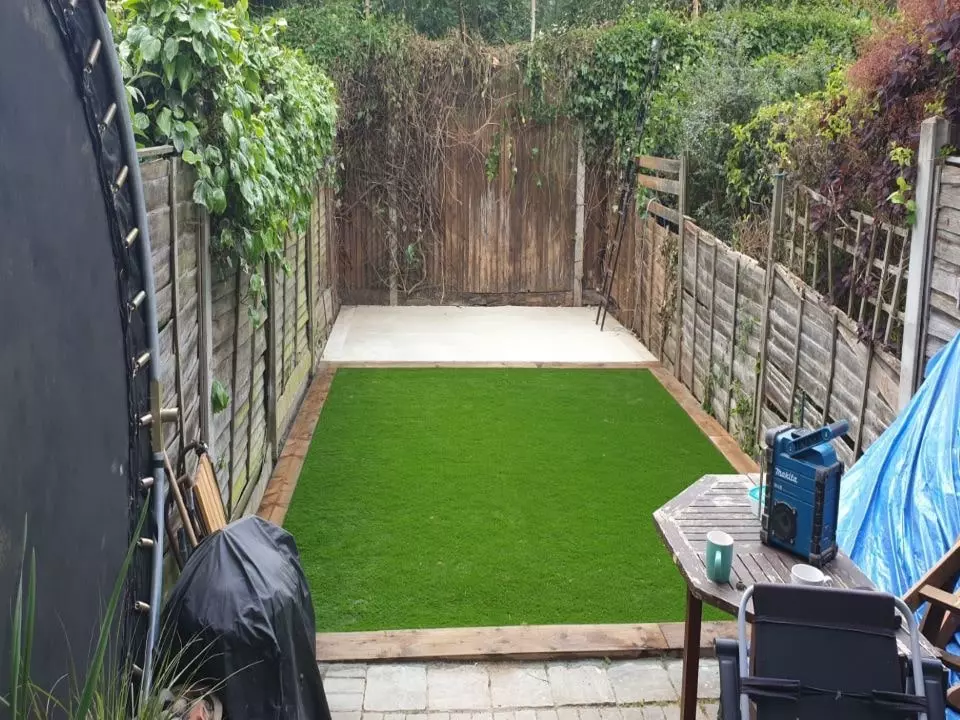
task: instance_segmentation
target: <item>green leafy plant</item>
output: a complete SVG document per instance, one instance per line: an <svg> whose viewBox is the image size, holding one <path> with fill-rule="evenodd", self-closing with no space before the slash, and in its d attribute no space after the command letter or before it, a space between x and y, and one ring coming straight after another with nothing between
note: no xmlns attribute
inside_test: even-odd
<svg viewBox="0 0 960 720"><path fill-rule="evenodd" d="M0 705L9 709L12 720L44 719L52 707L67 713L68 717L81 719L101 717L93 714L98 707L103 707L106 699L99 691L105 686L104 664L126 577L137 548L136 542L130 543L105 609L96 645L86 676L75 697L66 706L49 692L36 686L31 679L31 668L36 617L36 588L37 568L35 551L31 549L27 563L28 534L26 522L23 537L23 554L14 603L11 627L11 682L8 698L0 697ZM145 503L134 534L137 538L146 518L148 507Z"/></svg>
<svg viewBox="0 0 960 720"><path fill-rule="evenodd" d="M213 414L218 414L226 410L230 402L230 397L225 387L221 381L216 379L212 382L210 403Z"/></svg>
<svg viewBox="0 0 960 720"><path fill-rule="evenodd" d="M907 224L911 226L915 223L917 206L915 198L913 197L914 189L912 185L902 173L895 180L897 188L886 198L889 202L903 207L905 211L905 219ZM908 168L912 166L915 153L911 148L897 145L891 149L889 157L892 162L901 168Z"/></svg>
<svg viewBox="0 0 960 720"><path fill-rule="evenodd" d="M331 81L297 52L281 46L278 38L286 23L278 17L258 24L249 19L246 0L227 6L220 0L120 0L113 13L124 75L131 90L135 126L144 143L171 143L198 174L192 198L212 213L217 250L251 274L250 293L256 306L262 302L265 284L259 276L267 260L283 268L284 237L291 228L301 230L307 223L314 185L331 155L336 119L335 93Z"/></svg>
<svg viewBox="0 0 960 720"><path fill-rule="evenodd" d="M153 686L149 692L144 691L133 659L128 657L111 658L110 646L117 636L116 625L125 582L138 546L136 539L130 543L104 610L94 651L82 681L73 674L63 679L69 689L65 698L54 690L38 687L31 675L36 621L37 565L35 550L30 549L28 562L28 534L25 522L20 570L13 606L10 649L11 671L10 690L7 696L0 696L0 707L8 712L10 720L45 720L53 715L68 720L168 720L171 716L166 706L170 700L169 689L176 688L193 698L193 702L200 701L217 688L195 686L193 680L209 647L199 647L196 642L185 642L174 652L166 652L173 644L167 634L162 634ZM139 539L148 514L149 506L145 503L132 535Z"/></svg>

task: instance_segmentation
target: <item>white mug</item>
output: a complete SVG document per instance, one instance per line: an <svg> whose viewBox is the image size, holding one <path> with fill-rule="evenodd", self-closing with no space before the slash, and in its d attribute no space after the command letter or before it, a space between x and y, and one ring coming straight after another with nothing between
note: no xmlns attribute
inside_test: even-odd
<svg viewBox="0 0 960 720"><path fill-rule="evenodd" d="M832 585L832 580L816 567L806 564L799 563L793 566L791 570L791 584L814 586L828 586Z"/></svg>

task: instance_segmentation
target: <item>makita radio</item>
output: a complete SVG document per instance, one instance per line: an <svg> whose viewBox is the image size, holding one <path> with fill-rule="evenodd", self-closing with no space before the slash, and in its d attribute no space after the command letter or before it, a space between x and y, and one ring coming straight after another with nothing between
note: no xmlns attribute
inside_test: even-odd
<svg viewBox="0 0 960 720"><path fill-rule="evenodd" d="M799 429L789 425L777 426L766 433L764 496L761 537L763 543L798 555L814 566L821 567L832 560L837 553L836 536L839 500L839 485L844 469L830 441L849 431L848 421L840 421L816 430Z"/></svg>

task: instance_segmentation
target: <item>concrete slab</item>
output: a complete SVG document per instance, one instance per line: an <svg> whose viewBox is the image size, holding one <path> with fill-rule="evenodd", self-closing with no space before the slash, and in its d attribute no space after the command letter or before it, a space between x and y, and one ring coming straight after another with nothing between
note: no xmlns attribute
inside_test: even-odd
<svg viewBox="0 0 960 720"><path fill-rule="evenodd" d="M656 358L625 328L609 315L603 333L594 323L596 307L566 307L344 306L341 311L323 353L323 360L340 364L538 364L592 364L639 365L656 362Z"/></svg>
<svg viewBox="0 0 960 720"><path fill-rule="evenodd" d="M362 699L362 720L680 720L678 694L673 688L678 664L667 659L635 661L513 662L448 663L428 664L396 662L368 664L321 664L334 720L361 720L358 702ZM700 668L701 684L697 720L713 720L717 713L715 684L718 673L716 660L703 659Z"/></svg>

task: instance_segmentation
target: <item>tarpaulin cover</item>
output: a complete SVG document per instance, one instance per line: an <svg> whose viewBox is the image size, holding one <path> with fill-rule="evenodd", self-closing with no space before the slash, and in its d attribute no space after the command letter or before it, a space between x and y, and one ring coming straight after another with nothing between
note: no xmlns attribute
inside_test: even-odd
<svg viewBox="0 0 960 720"><path fill-rule="evenodd" d="M925 380L914 397L893 423L845 475L841 483L838 544L878 587L897 596L902 596L931 568L960 537L960 338L960 333L928 363Z"/></svg>
<svg viewBox="0 0 960 720"><path fill-rule="evenodd" d="M164 627L174 627L181 646L203 652L204 658L198 677L223 684L217 692L224 703L224 712L232 720L329 720L330 716L315 658L315 620L311 596L292 535L255 515L235 522L202 543L188 561L166 605Z"/></svg>

